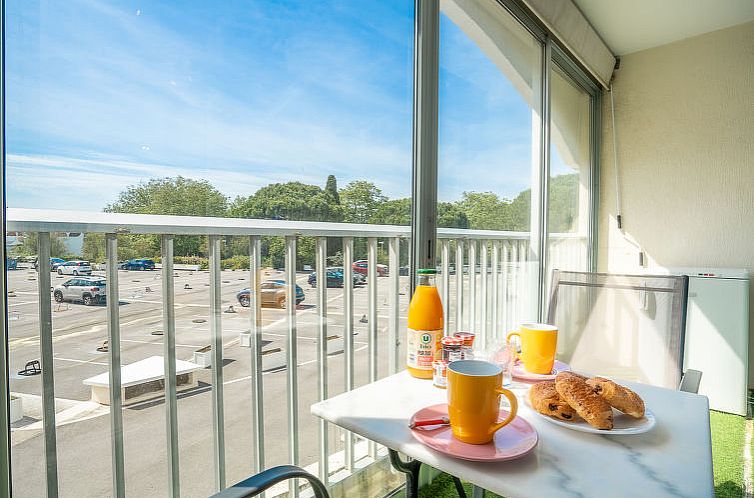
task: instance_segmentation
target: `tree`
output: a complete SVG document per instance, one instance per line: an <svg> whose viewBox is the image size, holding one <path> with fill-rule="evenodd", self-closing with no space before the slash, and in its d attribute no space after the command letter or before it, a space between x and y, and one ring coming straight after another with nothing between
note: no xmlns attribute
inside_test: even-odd
<svg viewBox="0 0 754 498"><path fill-rule="evenodd" d="M130 186L121 192L115 202L106 206L104 211L119 213L222 217L226 215L228 199L207 181L190 179L179 176L174 178L157 178ZM160 240L158 235L128 235L119 237L119 259L128 259L138 257L158 257L160 253ZM174 239L174 255L181 256L206 255L207 250L204 236L179 236ZM93 261L104 261L104 242L102 237L94 234L85 234L83 252Z"/></svg>
<svg viewBox="0 0 754 498"><path fill-rule="evenodd" d="M204 216L221 217L225 216L228 205L228 198L205 180L194 180L180 176L173 178L158 178L130 186L120 193L117 200L104 208L104 212L174 215L189 216Z"/></svg>
<svg viewBox="0 0 754 498"><path fill-rule="evenodd" d="M326 193L334 204L340 204L340 198L337 186L337 181L335 175L329 175L326 182L325 191Z"/></svg>
<svg viewBox="0 0 754 498"><path fill-rule="evenodd" d="M36 256L38 253L38 233L27 233L19 238L20 244L14 247L11 252L15 256ZM53 257L63 258L71 255L69 250L61 236L52 233L50 236L50 256Z"/></svg>
<svg viewBox="0 0 754 498"><path fill-rule="evenodd" d="M440 202L438 205L438 213L437 226L443 228L452 228L469 229L469 221L466 214L458 203Z"/></svg>
<svg viewBox="0 0 754 498"><path fill-rule="evenodd" d="M500 230L511 230L513 225L509 208L510 201L501 198L496 194L492 192L464 192L461 201L458 203L468 219L470 229Z"/></svg>
<svg viewBox="0 0 754 498"><path fill-rule="evenodd" d="M229 212L230 216L240 218L273 219L305 221L338 221L341 216L340 208L322 188L314 185L309 185L299 182L289 182L272 184L263 187L251 196L245 198L241 197L236 198L231 205Z"/></svg>
<svg viewBox="0 0 754 498"><path fill-rule="evenodd" d="M411 198L402 198L398 199L387 200L379 204L372 217L368 223L377 224L400 225L411 225Z"/></svg>
<svg viewBox="0 0 754 498"><path fill-rule="evenodd" d="M566 233L575 230L574 224L578 218L579 214L578 195L579 179L577 173L560 175L551 178L549 183L548 230L553 233Z"/></svg>
<svg viewBox="0 0 754 498"><path fill-rule="evenodd" d="M360 180L351 182L344 188L340 190L340 197L343 213L344 221L352 223L370 223L370 221L375 215L381 204L387 201L387 197L383 195L381 190L369 181Z"/></svg>

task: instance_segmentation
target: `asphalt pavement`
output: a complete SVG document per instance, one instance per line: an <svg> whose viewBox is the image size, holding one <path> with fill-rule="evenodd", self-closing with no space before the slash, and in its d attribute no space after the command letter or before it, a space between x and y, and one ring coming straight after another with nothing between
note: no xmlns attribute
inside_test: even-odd
<svg viewBox="0 0 754 498"><path fill-rule="evenodd" d="M109 410L90 402L90 390L82 380L107 371L107 353L96 350L107 338L106 306L53 302L53 341L55 373L55 394L58 404L57 448L60 496L95 497L112 495ZM17 375L27 361L40 358L37 285L37 271L22 268L8 273L9 305L9 366L12 392L24 395L25 418L12 426L13 489L15 498L44 496L44 441L38 409L42 377ZM235 297L237 291L249 285L249 271L222 271L222 309L232 306L235 313L222 314L224 397L227 478L229 484L249 476L252 462L250 348L240 346L239 335L250 329L250 310L241 307ZM132 496L166 496L167 481L164 401L160 395L128 404L123 411L127 495ZM178 404L181 491L182 497L206 496L214 492L211 368L197 372L198 385L180 392ZM162 321L160 271L119 271L122 364L128 364L163 352ZM274 352L265 357L264 390L266 467L290 462L287 421L285 352L288 329L285 310L264 307L262 313L264 351ZM318 320L315 290L307 284L307 274L299 274L296 281L305 291L305 301L297 306L300 462L303 466L318 461L317 420L309 412L309 406L317 400L317 378L316 341ZM194 351L210 344L209 317L209 273L205 271L177 271L175 279L176 358L192 361ZM329 288L327 298L329 343L328 382L330 396L344 391L343 318L343 289ZM368 323L361 320L367 313L368 283L354 290L355 368L356 386L368 383ZM388 278L378 278L378 365L380 378L388 374ZM400 277L400 334L405 334L408 299L408 277ZM330 430L330 452L342 449L342 431ZM51 274L53 287L72 277ZM282 273L269 270L262 278L282 278Z"/></svg>

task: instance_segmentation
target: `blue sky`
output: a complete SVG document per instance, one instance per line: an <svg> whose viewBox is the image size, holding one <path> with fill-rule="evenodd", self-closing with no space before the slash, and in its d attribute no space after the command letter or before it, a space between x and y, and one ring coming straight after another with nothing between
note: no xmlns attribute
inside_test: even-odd
<svg viewBox="0 0 754 498"><path fill-rule="evenodd" d="M150 178L180 175L208 180L228 196L248 195L268 183L294 180L323 185L328 174L335 174L341 186L354 179L371 179L391 198L410 195L413 1L204 1L8 0L7 5L7 185L9 206L99 210L127 186ZM442 24L440 199L456 200L464 190L493 191L509 198L529 185L531 113L522 99L470 40L446 18Z"/></svg>

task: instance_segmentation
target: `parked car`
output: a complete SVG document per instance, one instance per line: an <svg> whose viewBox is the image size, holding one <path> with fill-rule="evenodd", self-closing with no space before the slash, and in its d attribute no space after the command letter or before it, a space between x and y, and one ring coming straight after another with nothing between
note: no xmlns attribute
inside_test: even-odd
<svg viewBox="0 0 754 498"><path fill-rule="evenodd" d="M54 287L53 294L55 301L59 303L64 301L81 302L87 306L106 302L106 280L102 277L90 277L79 277L70 279L64 283Z"/></svg>
<svg viewBox="0 0 754 498"><path fill-rule="evenodd" d="M366 275L354 271L352 272L353 278L353 285L355 286L362 285L366 283ZM330 271L334 271L343 275L344 273L344 267L328 267L327 270Z"/></svg>
<svg viewBox="0 0 754 498"><path fill-rule="evenodd" d="M69 261L62 263L57 267L57 271L60 276L65 274L78 276L79 275L91 275L92 271L92 267L88 261L76 260L72 261Z"/></svg>
<svg viewBox="0 0 754 498"><path fill-rule="evenodd" d="M327 270L327 287L333 287L337 288L339 287L343 287L344 283L344 278L342 273L331 270ZM311 272L308 278L308 282L312 288L317 287L317 276L316 272Z"/></svg>
<svg viewBox="0 0 754 498"><path fill-rule="evenodd" d="M118 268L124 270L137 270L142 271L155 269L155 262L151 259L142 258L140 259L133 259L123 262L118 265Z"/></svg>
<svg viewBox="0 0 754 498"><path fill-rule="evenodd" d="M58 266L66 262L64 259L52 257L50 259L50 271L57 271ZM32 266L34 269L38 269L39 264L38 263L38 259L35 258L33 262L32 261Z"/></svg>
<svg viewBox="0 0 754 498"><path fill-rule="evenodd" d="M274 306L280 308L286 308L286 284L284 280L266 280L261 283L261 302L262 306ZM250 303L250 291L248 287L238 292L236 296L239 303L244 307L249 307ZM296 306L305 300L304 290L298 285L296 285Z"/></svg>
<svg viewBox="0 0 754 498"><path fill-rule="evenodd" d="M352 266L354 271L360 274L367 275L368 273L368 260L359 260L354 262ZM389 274L388 266L377 263L376 266L376 272L378 277L383 277Z"/></svg>

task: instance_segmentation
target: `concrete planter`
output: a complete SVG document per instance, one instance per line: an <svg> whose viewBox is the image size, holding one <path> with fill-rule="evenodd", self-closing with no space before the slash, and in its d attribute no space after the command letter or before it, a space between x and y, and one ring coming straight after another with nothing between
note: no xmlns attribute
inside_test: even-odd
<svg viewBox="0 0 754 498"><path fill-rule="evenodd" d="M211 357L212 355L210 346L207 346L198 350L193 353L193 363L203 367L210 367L212 362Z"/></svg>
<svg viewBox="0 0 754 498"><path fill-rule="evenodd" d="M18 421L23 418L23 411L22 398L11 395L10 404L10 422L13 423Z"/></svg>

